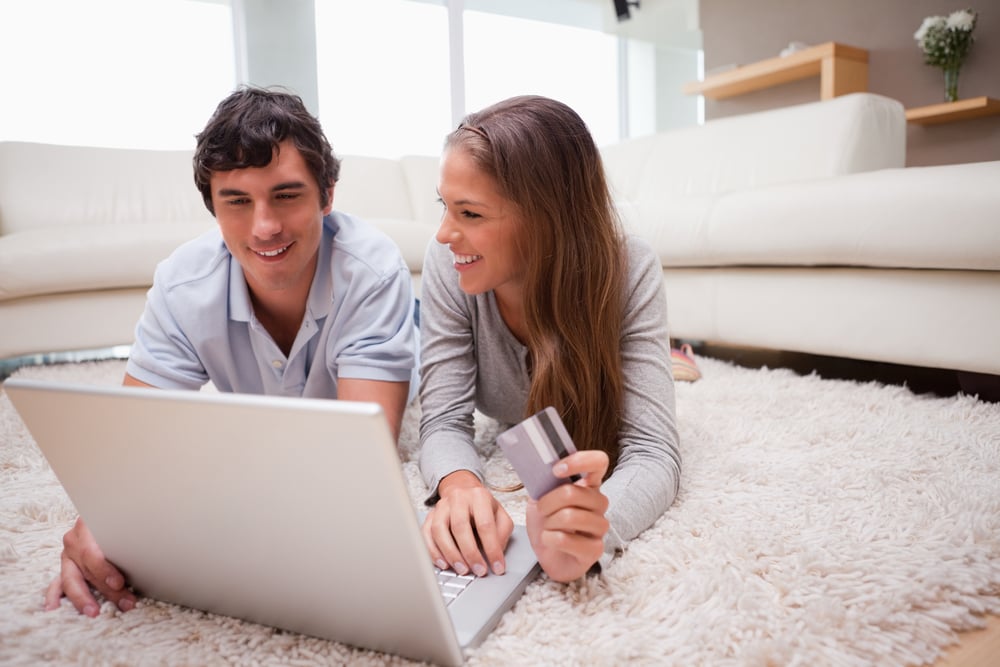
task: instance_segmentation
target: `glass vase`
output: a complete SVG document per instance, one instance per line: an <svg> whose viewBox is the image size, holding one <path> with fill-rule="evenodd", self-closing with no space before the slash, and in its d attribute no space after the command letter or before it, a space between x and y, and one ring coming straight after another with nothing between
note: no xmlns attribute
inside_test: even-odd
<svg viewBox="0 0 1000 667"><path fill-rule="evenodd" d="M945 102L954 102L958 100L958 80L960 67L957 65L943 67L945 90Z"/></svg>

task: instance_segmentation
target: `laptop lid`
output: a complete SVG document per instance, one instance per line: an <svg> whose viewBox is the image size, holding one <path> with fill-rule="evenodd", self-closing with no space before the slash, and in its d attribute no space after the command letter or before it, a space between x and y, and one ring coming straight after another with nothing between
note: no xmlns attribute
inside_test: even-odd
<svg viewBox="0 0 1000 667"><path fill-rule="evenodd" d="M43 454L110 561L118 566L138 593L157 599L358 646L448 665L462 663L462 648L479 644L539 570L523 530L514 534L507 552L507 575L483 577L446 609L433 572L389 428L377 404L315 399L67 384L12 377L3 386Z"/></svg>

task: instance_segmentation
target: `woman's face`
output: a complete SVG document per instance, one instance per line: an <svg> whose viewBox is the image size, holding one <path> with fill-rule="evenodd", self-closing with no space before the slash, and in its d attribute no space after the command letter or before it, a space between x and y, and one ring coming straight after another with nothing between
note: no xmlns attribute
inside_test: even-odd
<svg viewBox="0 0 1000 667"><path fill-rule="evenodd" d="M440 244L448 245L454 256L454 267L458 273L460 289L471 296L494 290L499 298L510 303L519 301L522 287L523 261L515 247L515 239L521 225L520 215L513 202L499 194L495 181L478 168L467 151L459 146L447 148L442 157L438 193L444 209L436 239Z"/></svg>

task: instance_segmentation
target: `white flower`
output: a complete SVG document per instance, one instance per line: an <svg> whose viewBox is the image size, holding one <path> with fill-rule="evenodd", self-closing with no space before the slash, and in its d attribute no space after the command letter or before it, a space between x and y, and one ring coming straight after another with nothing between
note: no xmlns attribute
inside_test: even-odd
<svg viewBox="0 0 1000 667"><path fill-rule="evenodd" d="M929 29L940 25L942 26L947 22L944 16L931 16L925 18L920 26L914 35L915 40L918 42L922 42Z"/></svg>
<svg viewBox="0 0 1000 667"><path fill-rule="evenodd" d="M951 12L948 16L930 16L925 18L914 35L917 44L924 55L924 63L947 68L960 67L966 58L974 39L972 34L976 25L977 15L970 8Z"/></svg>
<svg viewBox="0 0 1000 667"><path fill-rule="evenodd" d="M969 31L973 29L976 16L967 10L959 10L953 12L947 17L946 22L948 28Z"/></svg>

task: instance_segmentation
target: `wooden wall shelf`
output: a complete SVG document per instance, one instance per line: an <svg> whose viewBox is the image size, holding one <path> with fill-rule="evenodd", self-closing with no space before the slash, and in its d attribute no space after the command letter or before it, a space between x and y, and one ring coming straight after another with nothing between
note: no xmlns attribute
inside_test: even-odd
<svg viewBox="0 0 1000 667"><path fill-rule="evenodd" d="M1000 100L984 96L960 100L954 102L931 105L905 110L907 122L924 125L937 124L969 119L986 116L1000 114Z"/></svg>
<svg viewBox="0 0 1000 667"><path fill-rule="evenodd" d="M787 56L768 59L707 77L702 81L686 83L681 90L688 95L700 94L712 99L721 99L747 93L814 76L820 76L821 99L825 100L850 93L867 91L868 78L868 51L834 42L829 42L804 49Z"/></svg>

